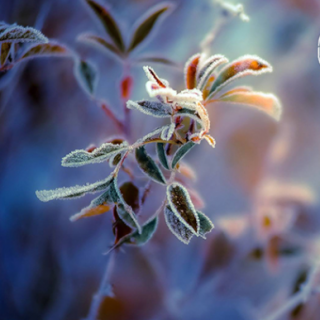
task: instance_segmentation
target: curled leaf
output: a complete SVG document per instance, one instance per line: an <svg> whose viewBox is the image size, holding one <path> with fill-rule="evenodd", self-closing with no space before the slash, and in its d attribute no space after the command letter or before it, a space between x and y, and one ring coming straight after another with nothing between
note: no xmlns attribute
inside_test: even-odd
<svg viewBox="0 0 320 320"><path fill-rule="evenodd" d="M62 166L67 167L77 167L82 166L87 164L98 163L102 162L123 151L127 150L128 146L127 142L124 142L120 144L107 143L103 144L98 148L94 149L91 153L85 150L76 150L72 152L66 156L62 159Z"/></svg>
<svg viewBox="0 0 320 320"><path fill-rule="evenodd" d="M184 72L185 76L185 81L187 90L188 89L192 89L196 87L196 77L197 69L201 56L201 54L199 53L191 57L186 63Z"/></svg>
<svg viewBox="0 0 320 320"><path fill-rule="evenodd" d="M173 158L171 166L172 169L174 169L179 161L196 145L193 141L190 141L186 143L177 150L174 155Z"/></svg>
<svg viewBox="0 0 320 320"><path fill-rule="evenodd" d="M111 184L113 180L113 176L110 175L105 179L92 184L88 184L83 186L75 186L67 188L59 188L52 190L48 190L36 191L37 196L41 201L45 202L57 199L66 199L77 198L82 196L88 193L93 193L107 189Z"/></svg>
<svg viewBox="0 0 320 320"><path fill-rule="evenodd" d="M203 213L199 211L197 211L198 217L199 215L200 227L199 234L202 238L206 239L205 235L210 232L214 227L214 226L210 219Z"/></svg>
<svg viewBox="0 0 320 320"><path fill-rule="evenodd" d="M91 45L103 50L106 50L115 54L118 56L122 57L122 52L114 45L103 38L98 36L85 33L78 36L77 40Z"/></svg>
<svg viewBox="0 0 320 320"><path fill-rule="evenodd" d="M165 220L170 231L181 241L186 244L188 244L193 236L194 234L186 227L184 223L181 222L172 210L170 206L166 206L164 210L164 212Z"/></svg>
<svg viewBox="0 0 320 320"><path fill-rule="evenodd" d="M33 58L43 57L58 56L71 56L72 54L71 50L64 45L58 43L53 41L48 42L50 43L38 44L28 48L23 54L19 60L23 60Z"/></svg>
<svg viewBox="0 0 320 320"><path fill-rule="evenodd" d="M151 239L157 228L158 224L158 217L153 218L153 219L146 223L142 226L142 230L140 234L136 231L133 233L129 235L124 239L124 243L132 245L141 246L145 244Z"/></svg>
<svg viewBox="0 0 320 320"><path fill-rule="evenodd" d="M188 192L181 184L177 183L173 183L167 187L167 197L168 203L174 213L177 217L190 231L198 236L200 228L199 218L197 213L192 203Z"/></svg>
<svg viewBox="0 0 320 320"><path fill-rule="evenodd" d="M231 94L226 95L219 98L219 101L246 105L249 106L254 107L266 113L272 117L276 120L280 119L282 109L281 104L277 97L275 95L258 92L248 92L242 91L244 92L235 92Z"/></svg>
<svg viewBox="0 0 320 320"><path fill-rule="evenodd" d="M26 27L15 25L9 27L4 29L0 34L0 42L20 43L27 42L42 43L46 43L49 41L48 38L44 36L41 32L31 27Z"/></svg>
<svg viewBox="0 0 320 320"><path fill-rule="evenodd" d="M129 47L128 52L129 52L135 49L149 34L153 28L159 17L171 7L172 5L168 3L157 5L156 6L150 9L150 11L145 14L138 22L132 37Z"/></svg>
<svg viewBox="0 0 320 320"><path fill-rule="evenodd" d="M272 72L272 68L270 64L257 56L251 55L246 55L238 59L225 66L221 71L213 83L212 88L211 86L210 93L208 99L212 98L214 94L220 90L232 81L241 77L249 75L259 75L268 72Z"/></svg>
<svg viewBox="0 0 320 320"><path fill-rule="evenodd" d="M157 143L156 146L157 153L159 160L161 164L165 169L169 170L169 165L165 150L165 144L163 143Z"/></svg>
<svg viewBox="0 0 320 320"><path fill-rule="evenodd" d="M96 67L92 64L86 61L82 60L79 60L75 65L75 74L78 81L80 85L83 89L86 92L90 95L93 95L95 90L98 78L98 73Z"/></svg>
<svg viewBox="0 0 320 320"><path fill-rule="evenodd" d="M109 35L117 47L123 53L125 48L121 33L117 24L115 20L112 16L108 9L104 7L95 1L91 0L86 0L86 1L91 8L99 19L103 25L106 31Z"/></svg>
<svg viewBox="0 0 320 320"><path fill-rule="evenodd" d="M162 172L158 166L155 162L147 153L144 146L141 147L136 149L135 155L139 166L142 171L153 180L161 184L166 184L166 182L165 177L164 177Z"/></svg>
<svg viewBox="0 0 320 320"><path fill-rule="evenodd" d="M170 140L174 132L175 128L175 123L171 123L171 124L164 127L161 133L161 138L162 140L166 140L166 141Z"/></svg>
<svg viewBox="0 0 320 320"><path fill-rule="evenodd" d="M172 113L172 109L171 105L164 103L160 102L143 100L141 101L136 102L129 100L126 105L127 105L127 108L132 109L136 109L143 113L156 117L170 117Z"/></svg>

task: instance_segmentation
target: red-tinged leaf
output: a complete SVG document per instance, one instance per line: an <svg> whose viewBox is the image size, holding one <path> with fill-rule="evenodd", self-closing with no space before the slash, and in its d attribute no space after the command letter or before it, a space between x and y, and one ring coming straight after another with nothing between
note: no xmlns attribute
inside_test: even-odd
<svg viewBox="0 0 320 320"><path fill-rule="evenodd" d="M78 36L77 40L96 47L103 50L108 50L106 51L111 52L122 58L123 57L123 53L114 45L103 38L95 35L89 34L82 34Z"/></svg>
<svg viewBox="0 0 320 320"><path fill-rule="evenodd" d="M179 164L179 167L178 172L184 176L185 177L194 181L195 181L197 176L196 175L195 171L187 164L182 162L182 163Z"/></svg>
<svg viewBox="0 0 320 320"><path fill-rule="evenodd" d="M155 72L151 67L145 66L143 68L149 81L157 83L158 86L162 88L166 88L168 85L168 83L164 80L159 78Z"/></svg>
<svg viewBox="0 0 320 320"><path fill-rule="evenodd" d="M271 65L259 57L250 55L246 55L232 62L224 67L219 74L215 80L210 90L210 93L208 99L211 99L215 94L232 81L241 77L249 75L259 75L263 73L272 72L272 68Z"/></svg>
<svg viewBox="0 0 320 320"><path fill-rule="evenodd" d="M218 98L217 99L228 96L235 93L246 92L251 92L252 90L252 88L247 86L238 86L240 87L236 87L224 93ZM210 103L210 101L206 102L209 103Z"/></svg>
<svg viewBox="0 0 320 320"><path fill-rule="evenodd" d="M153 28L159 17L165 12L173 5L166 3L165 4L161 4L154 7L148 12L138 21L137 26L133 34L129 47L128 52L130 52L136 48L142 41L144 41L149 34Z"/></svg>
<svg viewBox="0 0 320 320"><path fill-rule="evenodd" d="M197 68L200 60L201 54L199 53L190 58L187 62L185 66L185 72L184 70L185 76L186 88L188 89L192 89L196 87L196 78Z"/></svg>
<svg viewBox="0 0 320 320"><path fill-rule="evenodd" d="M11 46L12 48L12 43L2 43L1 47L0 62L0 66L3 66L6 62L7 61L10 54Z"/></svg>
<svg viewBox="0 0 320 320"><path fill-rule="evenodd" d="M133 81L132 77L128 76L121 81L121 95L124 100L130 99L128 98L130 97L132 90Z"/></svg>
<svg viewBox="0 0 320 320"><path fill-rule="evenodd" d="M32 59L30 58L47 57L53 56L62 57L71 56L72 54L71 50L64 45L55 42L52 42L48 43L35 45L30 48L29 47L19 60Z"/></svg>
<svg viewBox="0 0 320 320"><path fill-rule="evenodd" d="M139 210L139 189L131 182L127 182L123 184L122 184L120 188L120 191L122 195L124 200L133 210L136 214Z"/></svg>
<svg viewBox="0 0 320 320"><path fill-rule="evenodd" d="M236 92L219 98L219 101L246 105L249 106L254 107L266 113L272 117L276 120L280 119L282 107L277 97L272 94L267 94L259 92L248 92L242 91L244 92Z"/></svg>
<svg viewBox="0 0 320 320"><path fill-rule="evenodd" d="M95 1L91 0L85 0L100 20L102 23L106 31L109 35L113 41L114 43L121 52L124 52L125 48L122 36L118 26L115 20L112 16L108 9L101 5Z"/></svg>
<svg viewBox="0 0 320 320"><path fill-rule="evenodd" d="M81 212L74 215L70 217L70 221L74 222L82 218L94 216L103 214L111 209L111 206L107 204L103 204L96 206L83 209Z"/></svg>
<svg viewBox="0 0 320 320"><path fill-rule="evenodd" d="M136 60L136 62L141 63L156 63L163 64L171 66L179 67L179 65L175 62L169 59L161 57L153 57L149 56L151 57L143 57Z"/></svg>

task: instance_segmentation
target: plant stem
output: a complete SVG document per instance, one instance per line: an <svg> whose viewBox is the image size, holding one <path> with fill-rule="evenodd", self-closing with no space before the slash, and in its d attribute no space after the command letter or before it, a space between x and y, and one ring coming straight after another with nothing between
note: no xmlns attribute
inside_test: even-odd
<svg viewBox="0 0 320 320"><path fill-rule="evenodd" d="M99 309L102 302L104 298L107 294L107 288L110 281L110 275L113 269L113 268L115 261L115 254L116 253L112 252L107 263L105 271L99 287L99 289L95 295L93 297L88 315L87 320L97 320L97 318L99 314Z"/></svg>

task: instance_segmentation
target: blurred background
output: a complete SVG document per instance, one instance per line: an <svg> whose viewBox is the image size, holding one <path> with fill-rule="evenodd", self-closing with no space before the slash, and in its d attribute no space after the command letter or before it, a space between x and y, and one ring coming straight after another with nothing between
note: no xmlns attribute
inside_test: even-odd
<svg viewBox="0 0 320 320"><path fill-rule="evenodd" d="M211 52L225 55L231 60L246 54L255 54L273 64L274 73L245 79L239 83L251 85L258 91L276 93L282 102L284 111L280 124L250 108L227 105L216 105L209 110L216 146L214 150L204 143L186 157L186 162L197 173L197 180L191 183L204 201L203 210L212 220L216 227L205 240L196 239L187 246L176 239L167 228L162 214L159 228L151 241L142 248L126 247L113 256L110 293L103 301L99 311L99 319L118 320L167 320L171 319L232 320L263 319L285 303L306 279L315 259L320 255L320 219L318 198L320 190L320 88L320 67L317 57L318 38L320 34L320 2L316 0L242 0L246 14L251 18L248 23L235 18L224 26L211 47ZM100 144L112 135L117 134L117 129L100 108L81 90L73 74L73 61L68 58L42 58L19 64L9 73L0 75L0 320L49 319L83 319L87 316L93 294L97 291L109 257L102 255L113 242L111 213L71 223L69 217L89 204L91 196L72 201L39 202L34 191L102 180L110 169L104 164L74 168L60 167L61 158L73 150ZM38 27L48 37L64 43L98 66L100 77L96 95L106 100L116 114L122 116L123 108L118 92L123 73L121 62L114 57L84 45L76 41L78 34L89 31L100 35L104 32L82 0L0 0L0 21ZM209 0L171 0L176 7L156 29L147 43L136 50L135 54L160 56L178 62L181 68L150 63L160 76L168 80L176 90L184 89L183 65L188 58L200 50L200 43L222 13L220 7ZM101 0L116 16L126 38L130 36L134 22L158 0ZM280 319L318 320L320 312L320 294L284 314ZM161 121L133 111L131 142L160 125ZM145 76L140 63L132 68L133 85L132 100L146 99ZM163 188L154 187L149 194L150 202L160 203L164 196ZM154 213L145 209L142 214L146 217Z"/></svg>

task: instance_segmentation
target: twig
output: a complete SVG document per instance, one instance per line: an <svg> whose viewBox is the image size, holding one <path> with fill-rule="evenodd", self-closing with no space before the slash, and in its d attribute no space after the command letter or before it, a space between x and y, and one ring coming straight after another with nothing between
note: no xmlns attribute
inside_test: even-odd
<svg viewBox="0 0 320 320"><path fill-rule="evenodd" d="M110 256L106 266L105 272L102 279L98 292L95 294L92 300L87 320L97 320L99 309L104 297L106 296L108 284L110 280L110 275L113 269L115 261L115 253L111 253Z"/></svg>

